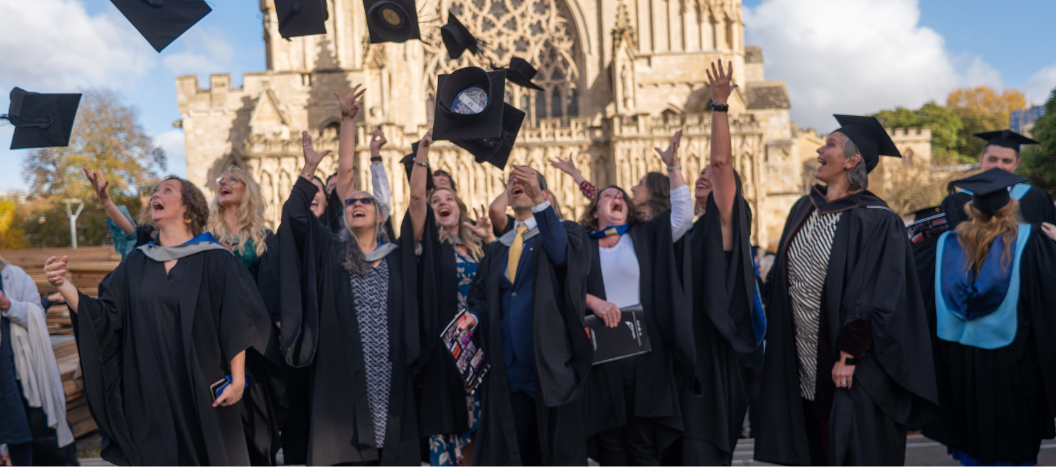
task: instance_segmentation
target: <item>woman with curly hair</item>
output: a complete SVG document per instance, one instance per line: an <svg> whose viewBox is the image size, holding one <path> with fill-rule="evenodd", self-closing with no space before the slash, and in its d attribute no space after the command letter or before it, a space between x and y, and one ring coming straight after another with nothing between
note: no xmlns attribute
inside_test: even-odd
<svg viewBox="0 0 1056 467"><path fill-rule="evenodd" d="M236 165L231 165L217 181L217 192L210 204L208 230L246 266L255 279L258 275L260 259L267 249L266 241L272 234L265 224L264 213L265 204L258 184L246 170Z"/></svg>
<svg viewBox="0 0 1056 467"><path fill-rule="evenodd" d="M268 344L271 328L262 300L250 274L214 237L205 231L209 212L203 195L192 183L176 177L168 177L157 186L150 200L151 218L157 228L155 240L133 250L99 286L97 299L86 296L65 278L67 258L49 258L44 267L49 282L58 288L71 310L88 401L99 427L111 441L102 450L102 458L120 465L243 465L251 463L240 412L246 380L245 368L246 350L253 348L262 353Z"/></svg>

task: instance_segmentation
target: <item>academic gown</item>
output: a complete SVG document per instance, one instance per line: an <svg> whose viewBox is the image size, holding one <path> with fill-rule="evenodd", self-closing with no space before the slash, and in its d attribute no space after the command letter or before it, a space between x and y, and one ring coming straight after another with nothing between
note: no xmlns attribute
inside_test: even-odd
<svg viewBox="0 0 1056 467"><path fill-rule="evenodd" d="M788 249L794 236L816 208L824 213L842 212L834 237L821 303L815 412L829 423L828 461L833 464L900 465L904 462L906 425L920 423L921 416L934 409L937 399L930 338L917 275L903 221L879 198L866 190L829 203L824 198L826 187L816 186L793 206L785 226L774 267L767 282L767 347L764 361L759 404L759 426L755 426L755 460L783 464L810 464L810 457L800 387L792 305L788 287ZM839 357L838 340L860 320L871 325L871 343L855 367L852 387L836 389L830 371Z"/></svg>
<svg viewBox="0 0 1056 467"><path fill-rule="evenodd" d="M554 266L541 247L531 258L534 289L533 298L533 320L536 391L535 403L543 463L548 464L586 463L586 456L581 388L591 366L593 351L582 322L585 312L586 276L590 258L586 234L578 224L561 220L568 237L565 266ZM518 465L522 463L514 421L510 389L504 357L504 340L501 324L503 309L500 285L509 248L499 241L490 246L479 268L468 298L470 309L478 317L483 349L491 362L491 369L481 385L481 413L475 442L474 461L475 465Z"/></svg>
<svg viewBox="0 0 1056 467"><path fill-rule="evenodd" d="M682 463L688 465L699 462L711 465L729 464L738 440L749 402L742 362L745 354L755 351L757 343L752 318L755 288L755 277L751 250L747 203L738 191L733 207L732 219L733 246L728 253L723 248L720 216L712 194L708 196L706 213L694 225L690 232L675 246L679 254L680 268L692 308L692 327L695 346L693 385L683 388L681 399L685 426L684 437L709 443L723 456L714 459L714 452L688 452L688 444L681 449Z"/></svg>
<svg viewBox="0 0 1056 467"><path fill-rule="evenodd" d="M240 413L242 402L229 407L212 408L211 384L230 374L229 361L242 350L266 348L271 333L264 305L250 274L227 250L206 250L181 258L167 276L163 265L136 249L100 283L98 300L80 293L78 309L71 313L90 410L104 436L102 458L119 465L177 465L186 464L247 465L250 461Z"/></svg>
<svg viewBox="0 0 1056 467"><path fill-rule="evenodd" d="M985 463L1005 462L1018 463L1036 462L1041 440L1056 438L1056 371L1052 364L1056 359L1056 317L1052 312L1056 297L1056 288L1052 288L1052 278L1056 277L1056 244L1044 234L1039 225L1034 225L1020 262L1020 290L1015 338L1008 346L989 350L940 339L936 334L936 301L927 302L929 323L931 327L941 415L924 424L923 432L926 436ZM924 288L934 290L934 270L934 266L920 279ZM999 242L994 246L1003 249L1003 244Z"/></svg>
<svg viewBox="0 0 1056 467"><path fill-rule="evenodd" d="M684 375L692 373L694 347L687 297L679 280L672 239L671 214L670 209L647 222L632 226L626 231L633 243L640 270L640 303L643 309L644 326L653 344L651 352L631 358L637 359L633 407L637 417L649 419L658 425L654 440L659 454L673 443L683 432L682 410L679 401L680 379L676 379L676 372ZM587 421L587 436L628 425L621 360L591 367L586 393ZM600 261L599 239L588 238L591 251L591 265L587 280L587 292L605 301L606 296Z"/></svg>
<svg viewBox="0 0 1056 467"><path fill-rule="evenodd" d="M1049 194L1040 188L1032 186L1028 192L1019 200L1020 212L1023 222L1030 224L1046 222L1056 224L1056 205ZM970 220L964 210L964 205L970 201L973 196L964 192L956 192L947 196L940 205L940 210L945 213L950 230L954 230L959 223Z"/></svg>
<svg viewBox="0 0 1056 467"><path fill-rule="evenodd" d="M327 207L329 222L317 222L309 207L318 187L299 177L283 210L283 220L279 230L281 263L283 272L281 350L286 362L293 367L309 367L310 415L307 463L311 465L380 461L384 465L417 465L420 461L418 434L412 376L427 355L422 349L417 290L417 268L411 220L406 216L396 250L385 257L389 267L388 306L389 339L392 374L388 404L389 417L383 446L376 446L374 427L368 403L364 357L350 282L350 273L343 268L345 245L339 234L326 226L343 214L344 206L338 202ZM290 252L299 252L300 269L290 261Z"/></svg>

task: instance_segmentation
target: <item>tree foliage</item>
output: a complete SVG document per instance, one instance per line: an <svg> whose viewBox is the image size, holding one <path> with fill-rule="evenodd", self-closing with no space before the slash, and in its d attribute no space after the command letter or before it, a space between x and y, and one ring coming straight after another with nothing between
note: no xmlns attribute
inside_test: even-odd
<svg viewBox="0 0 1056 467"><path fill-rule="evenodd" d="M883 160L882 166L883 170L875 170L870 176L870 186L879 186L878 193L887 203L892 210L903 217L914 211L927 207L938 205L947 193L946 188L949 182L964 175L958 172L948 172L936 170L923 161L916 160L911 162L894 159Z"/></svg>
<svg viewBox="0 0 1056 467"><path fill-rule="evenodd" d="M893 110L884 110L875 115L885 128L910 128L923 127L932 130L932 159L934 164L941 165L949 165L961 163L965 163L963 155L958 152L959 143L964 124L958 115L933 101L924 104L920 109L913 110L902 107L897 107Z"/></svg>
<svg viewBox="0 0 1056 467"><path fill-rule="evenodd" d="M988 87L981 86L973 88L962 88L952 91L947 97L946 108L959 116L964 125L958 146L958 152L976 162L986 144L984 140L974 137L973 134L986 131L1002 130L1008 128L1011 111L1024 108L1026 104L1025 96L1017 90L1006 90L1000 94Z"/></svg>
<svg viewBox="0 0 1056 467"><path fill-rule="evenodd" d="M1022 161L1018 171L1024 176L1029 177L1032 185L1042 188L1056 197L1056 89L1053 89L1045 105L1045 114L1035 122L1032 131L1032 138L1042 144L1025 146L1021 154Z"/></svg>

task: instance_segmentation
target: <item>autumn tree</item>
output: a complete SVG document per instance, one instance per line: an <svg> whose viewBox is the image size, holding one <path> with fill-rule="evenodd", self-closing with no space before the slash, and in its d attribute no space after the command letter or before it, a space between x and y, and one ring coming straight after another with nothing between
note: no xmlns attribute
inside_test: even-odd
<svg viewBox="0 0 1056 467"><path fill-rule="evenodd" d="M946 108L958 116L963 122L964 126L960 134L960 140L958 146L958 153L971 158L977 162L987 142L973 136L974 133L1006 129L1009 125L1009 118L1012 111L1024 108L1026 104L1025 96L1017 90L1006 90L1000 94L988 87L982 86L973 88L961 88L953 91L947 96Z"/></svg>
<svg viewBox="0 0 1056 467"><path fill-rule="evenodd" d="M913 110L902 107L897 107L893 110L884 110L874 115L885 128L912 128L921 127L930 129L932 133L932 162L936 165L950 165L962 163L967 163L966 157L958 152L960 137L964 124L958 115L933 101L924 104L920 109Z"/></svg>
<svg viewBox="0 0 1056 467"><path fill-rule="evenodd" d="M946 189L949 182L964 175L963 173L937 170L926 162L917 160L911 162L888 158L884 158L881 165L883 170L875 170L870 176L870 188L878 187L875 192L885 201L892 210L902 216L923 208L938 205L947 193Z"/></svg>
<svg viewBox="0 0 1056 467"><path fill-rule="evenodd" d="M1030 136L1041 144L1024 146L1021 155L1022 161L1018 170L1022 175L1031 179L1030 183L1043 189L1056 197L1056 89L1054 88L1045 104L1045 114L1035 122Z"/></svg>

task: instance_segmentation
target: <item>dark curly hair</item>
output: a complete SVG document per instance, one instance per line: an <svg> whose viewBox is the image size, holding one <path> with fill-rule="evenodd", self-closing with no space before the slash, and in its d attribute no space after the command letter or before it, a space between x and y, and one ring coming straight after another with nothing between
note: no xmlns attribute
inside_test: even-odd
<svg viewBox="0 0 1056 467"><path fill-rule="evenodd" d="M193 236L197 236L201 234L205 231L209 215L209 207L205 197L201 191L193 183L179 177L170 175L161 181L174 180L180 182L181 201L186 209L184 216L185 221L188 221L188 228ZM155 228L154 237L156 238L159 232ZM156 192L160 184L152 191Z"/></svg>
<svg viewBox="0 0 1056 467"><path fill-rule="evenodd" d="M636 225L643 222L641 216L628 195L621 187L611 185L598 191L596 196L589 203L579 221L579 223L587 233L598 231L598 220L593 216L597 211L599 202L605 190L612 189L618 190L625 201L628 209L627 218L628 225Z"/></svg>
<svg viewBox="0 0 1056 467"><path fill-rule="evenodd" d="M650 197L638 211L638 215L643 221L647 221L667 210L671 209L670 196L670 178L658 172L648 172L644 178L644 185Z"/></svg>

